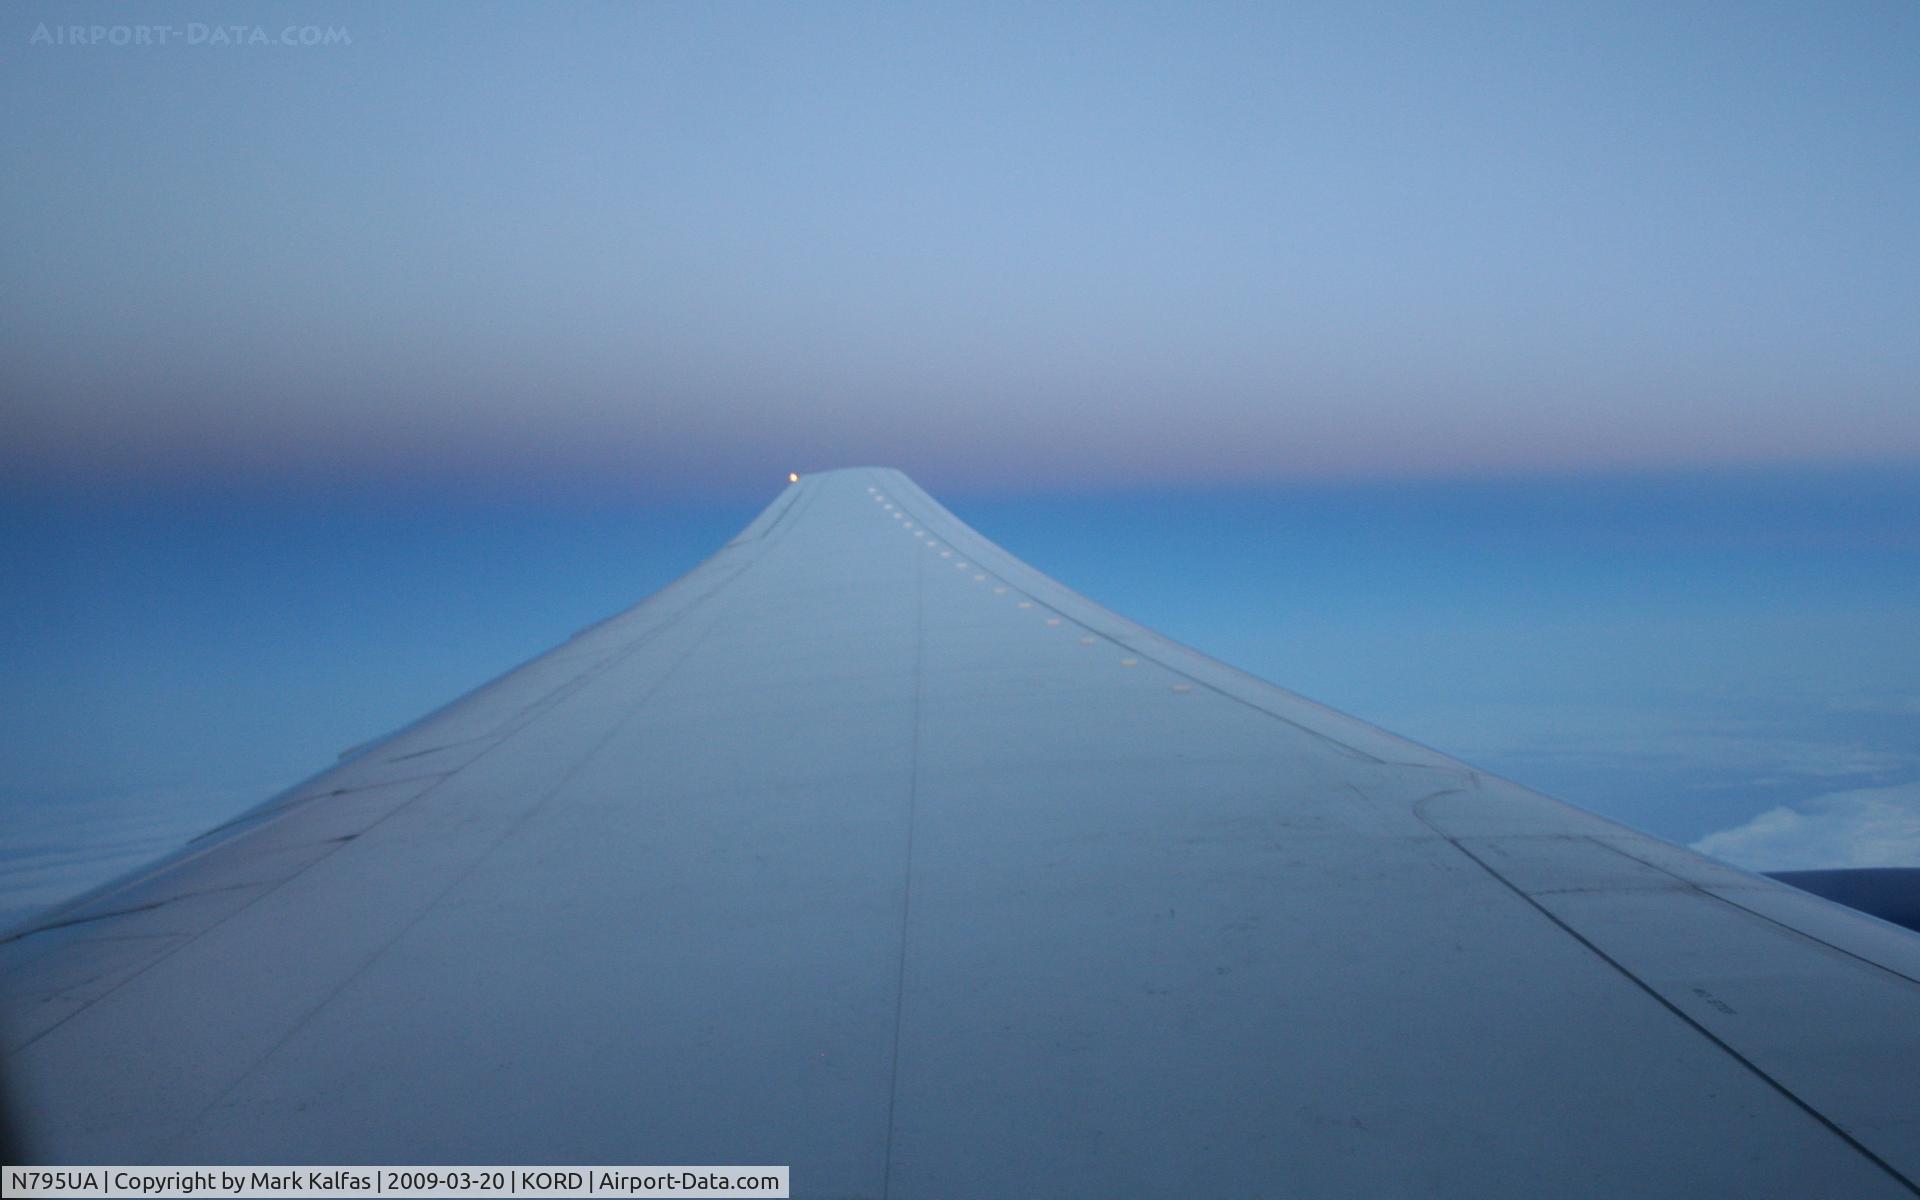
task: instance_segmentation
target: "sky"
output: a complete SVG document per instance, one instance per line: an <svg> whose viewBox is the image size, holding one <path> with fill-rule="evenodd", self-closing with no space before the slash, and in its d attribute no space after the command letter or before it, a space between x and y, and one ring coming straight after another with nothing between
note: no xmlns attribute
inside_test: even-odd
<svg viewBox="0 0 1920 1200"><path fill-rule="evenodd" d="M1920 213L1920 6L1852 4L796 5L9 5L0 15L0 619L0 803L19 832L0 870L0 916L156 851L533 654L689 569L768 501L789 469L897 465L991 537L1108 606L1261 675L1577 803L1753 866L1920 865Z"/></svg>

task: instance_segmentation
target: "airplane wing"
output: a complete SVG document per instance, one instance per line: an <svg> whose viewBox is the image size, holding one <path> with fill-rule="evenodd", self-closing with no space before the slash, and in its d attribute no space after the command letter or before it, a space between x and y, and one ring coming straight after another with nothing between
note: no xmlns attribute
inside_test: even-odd
<svg viewBox="0 0 1920 1200"><path fill-rule="evenodd" d="M991 545L895 470L855 469L804 477L705 564L648 600L311 779L154 867L19 930L0 947L12 1103L40 1160L99 1162L789 1164L798 1196L1914 1196L1920 1173L1920 937L1568 807L1233 670L1100 608Z"/></svg>

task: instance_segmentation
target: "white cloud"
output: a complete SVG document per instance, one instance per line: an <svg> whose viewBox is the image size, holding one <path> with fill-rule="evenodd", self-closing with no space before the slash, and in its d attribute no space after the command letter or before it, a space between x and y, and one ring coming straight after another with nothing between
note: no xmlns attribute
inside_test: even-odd
<svg viewBox="0 0 1920 1200"><path fill-rule="evenodd" d="M1919 781L1896 786L1829 793L1794 805L1773 808L1736 827L1714 833L1692 844L1693 849L1749 869L1765 871L1889 866L1920 867L1920 785Z"/></svg>

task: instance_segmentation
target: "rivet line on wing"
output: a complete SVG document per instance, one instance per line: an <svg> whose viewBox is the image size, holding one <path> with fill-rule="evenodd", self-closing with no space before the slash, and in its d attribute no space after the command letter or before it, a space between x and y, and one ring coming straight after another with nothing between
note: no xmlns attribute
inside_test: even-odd
<svg viewBox="0 0 1920 1200"><path fill-rule="evenodd" d="M884 494L870 489L876 502L881 503L905 531L911 532L916 540L926 541L928 549L936 551L944 558L952 558L952 548L943 546L936 540L930 540L924 529L917 529L904 512L887 503ZM1189 682L1178 682L1171 685L1171 690L1177 694L1191 694L1195 686ZM1101 639L1090 632L1077 638L1080 644L1088 646L1098 645ZM1008 585L995 581L990 594L997 596L1007 595L1011 591ZM1134 669L1140 665L1139 658L1123 657L1117 661L1122 668ZM961 558L951 563L956 571L966 572L975 565ZM975 583L988 583L994 578L983 571L974 571L972 578ZM1014 602L1017 609L1031 609L1035 607L1035 601L1021 597ZM1045 616L1045 623L1051 627L1066 623L1060 615Z"/></svg>

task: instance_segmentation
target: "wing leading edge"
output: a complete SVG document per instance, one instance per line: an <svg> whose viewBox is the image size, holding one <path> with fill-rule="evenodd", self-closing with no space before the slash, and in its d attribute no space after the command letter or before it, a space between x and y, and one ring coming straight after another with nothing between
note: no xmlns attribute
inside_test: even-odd
<svg viewBox="0 0 1920 1200"><path fill-rule="evenodd" d="M1097 607L990 544L894 470L857 469L804 477L713 558L663 592L292 790L151 869L17 932L0 947L11 1081L33 1153L64 1162L789 1162L796 1195L921 1196L984 1194L1913 1195L1920 1172L1920 938L1554 802L1237 672Z"/></svg>

